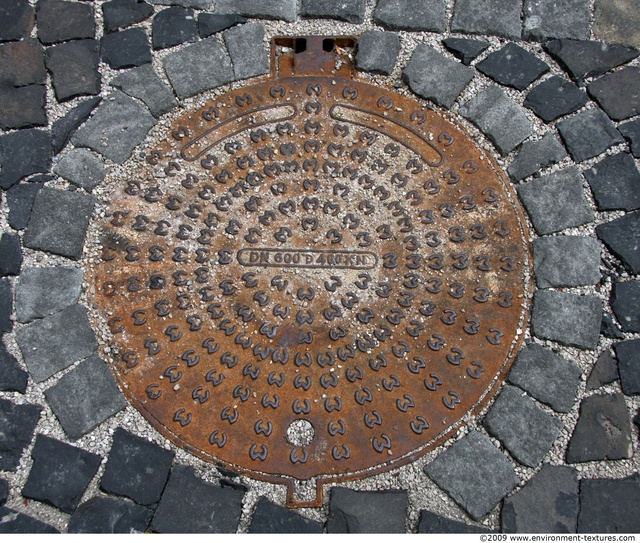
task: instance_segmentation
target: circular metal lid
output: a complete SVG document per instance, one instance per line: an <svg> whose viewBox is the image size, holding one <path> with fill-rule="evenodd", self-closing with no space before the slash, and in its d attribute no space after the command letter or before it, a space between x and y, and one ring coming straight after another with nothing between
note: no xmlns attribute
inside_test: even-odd
<svg viewBox="0 0 640 543"><path fill-rule="evenodd" d="M153 142L153 151L142 160L131 160L132 177L115 179L109 212L100 225L101 257L90 273L93 301L110 327L114 349L113 369L134 406L166 437L202 457L270 481L355 478L400 465L430 450L486 399L504 375L521 341L527 312L529 254L525 226L518 204L495 162L445 117L400 94L343 77L292 77L265 81L224 94L199 109L188 112Z"/></svg>

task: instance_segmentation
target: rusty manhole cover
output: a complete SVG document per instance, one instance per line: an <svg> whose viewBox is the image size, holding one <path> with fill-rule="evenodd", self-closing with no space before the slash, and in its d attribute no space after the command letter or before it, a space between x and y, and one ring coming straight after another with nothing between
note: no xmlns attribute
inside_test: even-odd
<svg viewBox="0 0 640 543"><path fill-rule="evenodd" d="M521 211L495 162L445 117L395 93L345 76L344 69L329 77L317 76L322 66L333 68L335 52L322 52L321 41L310 40L308 51L281 58L281 76L230 92L185 115L153 142L153 149L127 179L115 179L110 211L101 224L101 261L92 269L93 300L113 335L115 373L133 404L164 436L201 457L261 479L289 484L289 503L296 506L292 482L313 479L318 486L318 498L303 505L320 505L321 481L356 478L400 465L432 449L495 390L516 351L526 322L529 256Z"/></svg>

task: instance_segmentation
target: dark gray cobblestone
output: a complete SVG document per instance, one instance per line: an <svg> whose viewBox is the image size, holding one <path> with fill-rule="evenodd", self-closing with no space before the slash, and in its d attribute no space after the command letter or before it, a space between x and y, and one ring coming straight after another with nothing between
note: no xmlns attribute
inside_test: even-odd
<svg viewBox="0 0 640 543"><path fill-rule="evenodd" d="M543 410L520 389L512 386L506 385L488 412L483 423L488 432L500 441L516 460L527 466L533 467L539 465L559 435L563 425L561 421Z"/></svg>
<svg viewBox="0 0 640 543"><path fill-rule="evenodd" d="M533 242L534 260L534 272L538 288L561 287L572 287L598 284L602 277L599 270L601 249L600 243L596 239L580 236L554 236L538 238Z"/></svg>
<svg viewBox="0 0 640 543"><path fill-rule="evenodd" d="M602 309L602 301L596 296L585 296L564 292L539 290L535 293L532 314L532 332L537 338L552 340L564 345L573 346L583 349L594 349L597 345L600 332Z"/></svg>
<svg viewBox="0 0 640 543"><path fill-rule="evenodd" d="M579 171L576 167L570 167L522 184L517 187L518 194L531 219L536 232L540 235L552 234L571 227L579 226L592 221L595 217L594 213L587 201L582 188L582 178Z"/></svg>
<svg viewBox="0 0 640 543"><path fill-rule="evenodd" d="M166 84L163 82L150 65L145 65L122 73L112 80L110 84L132 97L142 100L147 106L153 115L157 118L164 114L169 112L177 106L177 102L173 94Z"/></svg>
<svg viewBox="0 0 640 543"><path fill-rule="evenodd" d="M56 267L54 268L25 268L18 279L17 283L15 300L16 318L18 322L25 323L42 318L62 310L77 302L80 294L83 277L83 271L78 268Z"/></svg>
<svg viewBox="0 0 640 543"><path fill-rule="evenodd" d="M356 59L356 67L360 70L368 72L388 75L393 71L401 46L399 35L392 32L384 32L372 30L364 33L358 38L358 49Z"/></svg>
<svg viewBox="0 0 640 543"><path fill-rule="evenodd" d="M396 30L404 30L441 32L446 29L446 8L444 0L378 0L373 16L375 22L389 29Z"/></svg>
<svg viewBox="0 0 640 543"><path fill-rule="evenodd" d="M267 498L261 497L256 506L249 529L249 533L259 534L276 533L284 534L323 533L323 526L319 523L306 518L285 507L280 506L270 502Z"/></svg>
<svg viewBox="0 0 640 543"><path fill-rule="evenodd" d="M325 18L341 20L352 23L362 23L364 18L366 6L366 0L301 0L300 9L301 16L311 18Z"/></svg>
<svg viewBox="0 0 640 543"><path fill-rule="evenodd" d="M578 533L637 533L640 529L640 518L637 514L637 505L640 500L640 475L635 474L627 478L615 480L609 479L583 479L580 483L580 502L581 506L578 521Z"/></svg>
<svg viewBox="0 0 640 543"><path fill-rule="evenodd" d="M627 153L620 153L607 157L583 173L590 185L599 209L604 210L622 209L626 211L631 211L640 208L640 174L631 155Z"/></svg>
<svg viewBox="0 0 640 543"><path fill-rule="evenodd" d="M635 249L640 241L640 211L634 211L612 221L597 226L596 231L597 235L615 256L619 258L623 264L635 274L640 273L640 253Z"/></svg>
<svg viewBox="0 0 640 543"><path fill-rule="evenodd" d="M93 353L98 345L93 331L88 320L85 308L79 304L75 304L60 312L36 321L16 331L16 339L21 350L26 365L33 379L37 382L42 382L56 373Z"/></svg>
<svg viewBox="0 0 640 543"><path fill-rule="evenodd" d="M522 488L516 493L503 501L501 520L503 533L576 533L579 506L578 494L579 484L576 470L568 466L555 466L548 464L544 464L539 472Z"/></svg>
<svg viewBox="0 0 640 543"><path fill-rule="evenodd" d="M280 19L291 22L296 20L297 10L296 0L217 0L214 13L228 15L241 15L247 17L254 17L268 19Z"/></svg>
<svg viewBox="0 0 640 543"><path fill-rule="evenodd" d="M518 485L519 481L513 466L502 452L493 445L489 438L477 431L472 431L456 442L424 468L427 475L456 501L473 519L478 520L484 516L505 496ZM475 462L476 458L484 458L482 463Z"/></svg>
<svg viewBox="0 0 640 543"><path fill-rule="evenodd" d="M640 353L638 349L640 346L640 339L634 339L621 342L614 345L615 352L618 360L618 367L621 385L623 392L627 395L635 395L640 394Z"/></svg>
<svg viewBox="0 0 640 543"><path fill-rule="evenodd" d="M619 131L625 138L628 141L631 152L635 158L640 158L640 119L629 121L618 126Z"/></svg>
<svg viewBox="0 0 640 543"><path fill-rule="evenodd" d="M455 2L451 27L451 31L473 34L492 34L509 38L520 38L522 30L521 15L521 0L459 0Z"/></svg>
<svg viewBox="0 0 640 543"><path fill-rule="evenodd" d="M616 362L608 348L599 356L587 380L586 387L587 391L595 390L607 384L609 384L619 379L619 374Z"/></svg>
<svg viewBox="0 0 640 543"><path fill-rule="evenodd" d="M557 127L564 142L571 156L577 163L598 155L605 151L612 146L623 142L624 140L613 123L602 110L596 108L581 112L573 116L558 122ZM589 134L588 139L583 136Z"/></svg>
<svg viewBox="0 0 640 543"><path fill-rule="evenodd" d="M528 94L523 105L527 107L546 122L550 122L555 120L564 115L572 113L584 106L588 101L588 97L586 93L580 89L573 83L559 76L554 75L533 88Z"/></svg>
<svg viewBox="0 0 640 543"><path fill-rule="evenodd" d="M543 403L548 405L558 412L565 413L571 410L576 401L576 397L581 375L579 367L555 353L536 344L530 344L520 351L512 368L507 378L508 382L524 390L534 398Z"/></svg>
<svg viewBox="0 0 640 543"><path fill-rule="evenodd" d="M387 491L377 492L355 491L344 488L336 487L331 489L331 494L327 524L327 532L331 534L336 533L405 533L404 519L406 514L407 500L407 493L402 491Z"/></svg>
<svg viewBox="0 0 640 543"><path fill-rule="evenodd" d="M53 169L53 172L72 183L90 192L103 180L107 172L104 161L86 149L79 148L71 150L61 158Z"/></svg>
<svg viewBox="0 0 640 543"><path fill-rule="evenodd" d="M490 54L483 60L476 64L476 68L499 84L523 90L549 70L549 66L533 54L510 41L501 49Z"/></svg>
<svg viewBox="0 0 640 543"><path fill-rule="evenodd" d="M224 31L223 36L232 62L235 79L244 79L268 73L270 69L268 53L264 47L264 30L263 26L257 23L249 23Z"/></svg>
<svg viewBox="0 0 640 543"><path fill-rule="evenodd" d="M459 63L445 56L431 47L421 44L416 47L407 66L404 71L403 77L413 92L426 99L432 101L441 106L450 107L463 90L469 83L473 77L473 72Z"/></svg>
<svg viewBox="0 0 640 543"><path fill-rule="evenodd" d="M510 166L508 168L508 172L513 180L518 181L537 173L542 169L551 165L562 161L568 156L566 150L555 136L550 133L546 133L541 140L529 141L522 144Z"/></svg>
<svg viewBox="0 0 640 543"><path fill-rule="evenodd" d="M41 501L51 505L67 513L72 513L77 507L86 488L97 471L101 461L99 456L43 435L37 435L31 455L33 462L28 478L22 490L22 494L25 498Z"/></svg>
<svg viewBox="0 0 640 543"><path fill-rule="evenodd" d="M579 418L567 449L567 462L574 463L602 460L613 460L630 458L632 454L631 429L628 412L622 393L594 395L584 398L581 404Z"/></svg>
<svg viewBox="0 0 640 543"><path fill-rule="evenodd" d="M0 452L0 471L15 472L25 448L31 443L42 409L39 405L26 404L18 405L0 397Z"/></svg>
<svg viewBox="0 0 640 543"><path fill-rule="evenodd" d="M479 526L470 525L444 517L435 514L426 510L422 510L420 514L420 518L418 526L418 533L431 533L435 534L456 533L488 533L491 531Z"/></svg>
<svg viewBox="0 0 640 543"><path fill-rule="evenodd" d="M68 533L119 533L123 534L144 533L149 526L153 513L151 509L123 500L101 497L94 497L80 505L71 516L68 526Z"/></svg>
<svg viewBox="0 0 640 543"><path fill-rule="evenodd" d="M523 37L542 41L547 39L560 37L567 38L584 39L588 38L591 13L590 5L582 0L557 0L553 2L542 0L524 0L523 12L524 16Z"/></svg>
<svg viewBox="0 0 640 543"><path fill-rule="evenodd" d="M55 415L58 419L67 436L72 440L76 440L84 435L125 407L127 403L119 389L111 372L104 361L94 354L82 362L60 378L57 383L45 391L45 396Z"/></svg>
<svg viewBox="0 0 640 543"><path fill-rule="evenodd" d="M495 145L502 155L506 155L512 151L533 133L533 124L526 116L522 108L515 102L501 89L494 85L483 90L460 108L460 114L467 118L480 128ZM508 118L509 124L503 121Z"/></svg>

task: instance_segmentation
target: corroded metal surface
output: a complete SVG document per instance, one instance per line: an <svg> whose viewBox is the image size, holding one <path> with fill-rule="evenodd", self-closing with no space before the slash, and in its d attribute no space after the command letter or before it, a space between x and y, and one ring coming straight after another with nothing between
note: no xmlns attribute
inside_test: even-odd
<svg viewBox="0 0 640 543"><path fill-rule="evenodd" d="M153 425L174 442L205 458L270 481L346 479L397 466L427 451L483 402L505 372L519 343L527 311L527 238L520 211L495 164L447 119L400 95L348 78L292 77L264 82L228 93L180 118L157 142L130 179L116 179L110 212L101 225L101 261L92 269L93 299L113 334L114 370L132 402Z"/></svg>

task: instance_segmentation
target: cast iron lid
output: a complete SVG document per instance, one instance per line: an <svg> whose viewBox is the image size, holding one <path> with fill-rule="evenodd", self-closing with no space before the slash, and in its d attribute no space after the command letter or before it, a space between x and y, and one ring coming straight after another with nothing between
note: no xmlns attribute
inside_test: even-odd
<svg viewBox="0 0 640 543"><path fill-rule="evenodd" d="M93 301L112 334L112 368L133 405L166 437L199 456L260 479L288 483L291 505L321 505L321 482L358 478L404 464L436 446L490 397L505 374L521 340L528 312L528 237L520 207L498 165L444 114L394 92L356 79L341 51L354 43L347 39L276 39L273 51L292 46L272 63L280 69L269 79L229 92L185 114L155 140L145 159L131 158L132 176L110 178L114 187L108 212L100 224L101 248L99 262L89 270ZM302 503L293 494L295 480L310 480L318 485L317 499Z"/></svg>

